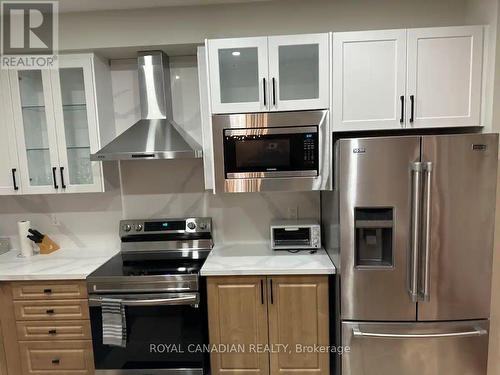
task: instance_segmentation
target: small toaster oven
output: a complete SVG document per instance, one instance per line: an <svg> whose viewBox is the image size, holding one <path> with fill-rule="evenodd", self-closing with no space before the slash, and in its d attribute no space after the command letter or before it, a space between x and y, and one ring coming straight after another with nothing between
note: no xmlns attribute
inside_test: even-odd
<svg viewBox="0 0 500 375"><path fill-rule="evenodd" d="M310 221L285 220L273 222L270 227L271 243L271 248L274 250L289 250L312 249L317 249L321 248L321 237L320 224L316 222Z"/></svg>

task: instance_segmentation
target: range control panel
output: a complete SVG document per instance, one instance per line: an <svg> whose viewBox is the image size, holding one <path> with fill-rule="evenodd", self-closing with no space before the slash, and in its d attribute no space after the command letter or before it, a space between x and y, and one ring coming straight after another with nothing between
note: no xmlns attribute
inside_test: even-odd
<svg viewBox="0 0 500 375"><path fill-rule="evenodd" d="M166 233L211 233L211 218L201 217L195 217L193 218L169 219L132 220L121 220L119 229L120 237L125 237L131 235L143 233L145 234Z"/></svg>

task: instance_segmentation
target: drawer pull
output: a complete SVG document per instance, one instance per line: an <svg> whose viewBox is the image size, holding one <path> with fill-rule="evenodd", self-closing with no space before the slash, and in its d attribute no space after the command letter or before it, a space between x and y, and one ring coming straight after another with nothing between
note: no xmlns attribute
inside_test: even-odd
<svg viewBox="0 0 500 375"><path fill-rule="evenodd" d="M52 335L56 335L57 332L56 329L50 329L48 332L48 334Z"/></svg>
<svg viewBox="0 0 500 375"><path fill-rule="evenodd" d="M43 290L44 294L50 294L52 293L52 289L51 288L47 288Z"/></svg>
<svg viewBox="0 0 500 375"><path fill-rule="evenodd" d="M46 313L50 315L50 314L54 314L55 313L54 309L48 309L47 308Z"/></svg>
<svg viewBox="0 0 500 375"><path fill-rule="evenodd" d="M58 364L56 365L60 364L60 359L58 358L54 359L52 359L52 364Z"/></svg>

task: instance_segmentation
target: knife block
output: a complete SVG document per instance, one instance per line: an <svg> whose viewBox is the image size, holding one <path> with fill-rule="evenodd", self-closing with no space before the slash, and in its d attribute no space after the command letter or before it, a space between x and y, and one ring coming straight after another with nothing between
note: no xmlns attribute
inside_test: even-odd
<svg viewBox="0 0 500 375"><path fill-rule="evenodd" d="M40 254L43 255L49 254L60 249L59 245L47 236L44 236L42 242L38 244L38 246L40 250Z"/></svg>

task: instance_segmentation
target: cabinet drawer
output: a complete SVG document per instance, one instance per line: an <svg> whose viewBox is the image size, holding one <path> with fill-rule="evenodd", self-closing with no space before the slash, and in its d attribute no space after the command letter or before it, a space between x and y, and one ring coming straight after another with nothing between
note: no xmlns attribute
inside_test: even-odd
<svg viewBox="0 0 500 375"><path fill-rule="evenodd" d="M16 323L17 326L18 340L22 341L45 340L80 340L91 339L90 326L89 321L82 320L78 321L71 321L21 321Z"/></svg>
<svg viewBox="0 0 500 375"><path fill-rule="evenodd" d="M63 282L43 282L35 283L31 282L27 283L21 282L12 284L12 292L14 300L54 299L72 299L87 298L87 292L85 282L76 281L70 282L65 281Z"/></svg>
<svg viewBox="0 0 500 375"><path fill-rule="evenodd" d="M14 301L14 307L16 320L50 320L54 321L59 320L74 320L89 319L88 300L52 300L50 301Z"/></svg>
<svg viewBox="0 0 500 375"><path fill-rule="evenodd" d="M93 374L93 363L92 346L90 340L80 341L65 341L61 342L53 341L23 342L19 343L23 371L23 375L40 374L65 375L88 375Z"/></svg>

